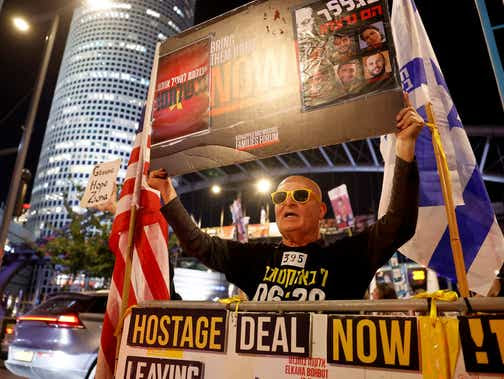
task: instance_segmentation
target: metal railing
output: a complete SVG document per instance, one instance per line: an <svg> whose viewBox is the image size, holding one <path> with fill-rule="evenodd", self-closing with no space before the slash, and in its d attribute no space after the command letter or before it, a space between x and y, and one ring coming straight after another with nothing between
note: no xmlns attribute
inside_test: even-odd
<svg viewBox="0 0 504 379"><path fill-rule="evenodd" d="M232 311L237 311L260 312L353 312L357 313L362 312L428 312L430 308L430 301L426 299L410 299L402 300L388 299L386 300L346 300L312 301L303 302L297 301L290 301L280 302L276 301L264 302L245 301L227 304L199 301L153 301L141 303L139 306L146 307L159 307L193 309L226 309ZM504 297L475 297L469 298L469 302L474 312L481 312L504 313ZM463 314L469 311L467 304L463 299L459 299L453 302L436 301L438 312L458 312Z"/></svg>

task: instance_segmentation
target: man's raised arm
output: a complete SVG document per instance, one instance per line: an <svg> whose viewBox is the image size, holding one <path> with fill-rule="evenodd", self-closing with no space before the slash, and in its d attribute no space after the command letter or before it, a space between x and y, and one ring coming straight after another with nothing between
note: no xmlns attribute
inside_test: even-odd
<svg viewBox="0 0 504 379"><path fill-rule="evenodd" d="M415 159L415 143L425 122L422 118L410 104L407 95L405 94L406 107L399 112L396 118L396 161L390 202L386 214L379 219L368 231L368 247L370 270L373 272L387 262L393 252L409 240L415 233L418 211L419 178L417 165Z"/></svg>
<svg viewBox="0 0 504 379"><path fill-rule="evenodd" d="M199 229L195 224L187 212L179 199L170 179L164 169L150 171L148 183L150 187L159 191L162 199L165 204L161 209L161 211L177 236L185 252L197 258L206 265L215 270L222 272L227 272L229 268L229 242L216 237L211 237Z"/></svg>

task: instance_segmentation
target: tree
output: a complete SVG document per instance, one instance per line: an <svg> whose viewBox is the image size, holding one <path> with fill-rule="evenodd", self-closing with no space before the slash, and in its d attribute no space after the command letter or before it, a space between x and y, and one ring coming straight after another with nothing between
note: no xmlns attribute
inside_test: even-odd
<svg viewBox="0 0 504 379"><path fill-rule="evenodd" d="M113 216L111 213L92 209L88 209L83 213L76 212L71 208L67 198L64 198L64 205L71 221L63 228L55 231L53 236L48 238L46 244L41 247L42 252L49 254L54 264L62 266L64 272L69 274L74 277L81 273L91 276L110 278L112 274L115 257L109 248L108 243Z"/></svg>

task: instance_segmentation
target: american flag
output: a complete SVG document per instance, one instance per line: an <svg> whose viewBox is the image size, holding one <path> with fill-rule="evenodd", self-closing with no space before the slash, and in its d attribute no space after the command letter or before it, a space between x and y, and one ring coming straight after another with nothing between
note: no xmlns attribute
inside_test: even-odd
<svg viewBox="0 0 504 379"><path fill-rule="evenodd" d="M137 134L130 157L124 182L113 223L109 244L116 257L102 333L96 374L96 378L113 378L114 372L116 347L117 341L114 335L121 317L121 307L123 286L124 280L130 280L130 287L127 307L143 301L154 300L170 300L170 286L168 244L168 225L160 211L160 199L159 192L154 190L147 185L147 178L150 162L150 142L151 128L150 117L145 117L142 132ZM128 252L128 233L132 207L136 207L136 219L134 231L134 247L131 260L132 265L130 278L125 278L126 264L126 259ZM148 100L145 114L150 115L151 111ZM157 68L155 63L153 69L153 75ZM151 84L155 82L151 76ZM157 51L155 61L157 62Z"/></svg>

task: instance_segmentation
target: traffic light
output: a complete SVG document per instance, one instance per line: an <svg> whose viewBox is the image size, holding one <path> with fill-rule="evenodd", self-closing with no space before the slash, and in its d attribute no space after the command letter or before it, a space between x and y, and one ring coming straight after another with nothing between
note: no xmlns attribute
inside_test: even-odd
<svg viewBox="0 0 504 379"><path fill-rule="evenodd" d="M31 181L32 176L29 170L28 169L24 169L22 170L20 186L19 187L14 210L14 216L17 217L21 216L21 215L23 211L23 203L24 203L28 187L29 182Z"/></svg>

